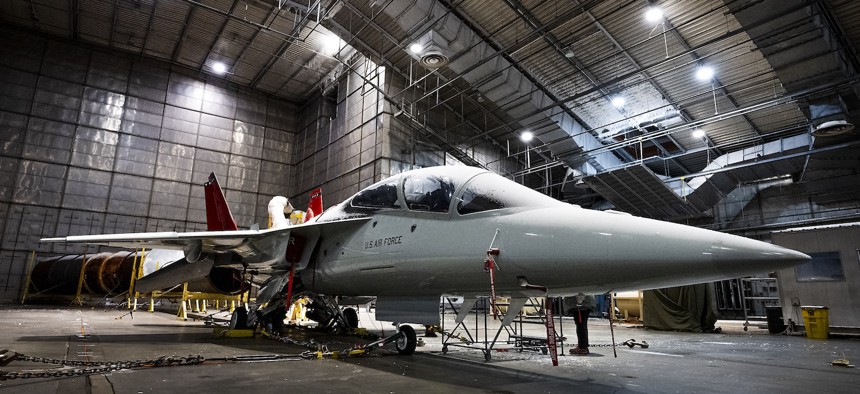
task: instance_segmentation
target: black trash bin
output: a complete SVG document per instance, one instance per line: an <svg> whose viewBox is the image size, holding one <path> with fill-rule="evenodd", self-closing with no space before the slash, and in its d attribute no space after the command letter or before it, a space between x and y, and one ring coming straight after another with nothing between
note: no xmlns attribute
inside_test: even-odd
<svg viewBox="0 0 860 394"><path fill-rule="evenodd" d="M777 334L781 333L785 330L785 326L782 315L782 310L781 306L766 306L765 309L766 310L767 326L769 333L773 334Z"/></svg>

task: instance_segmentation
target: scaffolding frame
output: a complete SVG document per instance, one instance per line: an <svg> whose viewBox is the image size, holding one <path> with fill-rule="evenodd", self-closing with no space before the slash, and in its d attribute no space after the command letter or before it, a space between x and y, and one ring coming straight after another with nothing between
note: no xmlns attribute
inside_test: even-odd
<svg viewBox="0 0 860 394"><path fill-rule="evenodd" d="M548 354L550 345L547 337L534 337L524 335L526 325L533 324L547 325L547 308L554 298L538 297L512 298L508 304L491 302L487 297L464 297L463 303L458 309L454 304L451 297L443 297L443 301L454 311L456 325L450 332L445 329L444 306L442 310L441 327L443 333L442 350L443 354L447 353L449 347L455 347L482 351L486 361L492 360L492 351L503 352L513 350L521 352L526 350L537 351ZM551 326L557 343L561 345L562 355L564 351L564 342L563 319L558 316L558 325L555 324L555 317ZM489 325L489 314L493 314L493 320L500 319L499 328L492 330ZM535 317L530 318L522 311L526 306L536 309ZM467 324L466 319L470 315L474 316L474 328ZM508 336L503 340L499 340L504 331ZM508 306L504 313L500 307ZM558 302L563 311L563 301ZM501 344L508 345L507 347L496 347ZM494 306L492 309L483 305Z"/></svg>

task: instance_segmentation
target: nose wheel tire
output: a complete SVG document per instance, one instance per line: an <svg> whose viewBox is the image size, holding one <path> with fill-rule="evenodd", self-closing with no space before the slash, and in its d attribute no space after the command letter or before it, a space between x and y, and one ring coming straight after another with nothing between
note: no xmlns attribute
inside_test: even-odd
<svg viewBox="0 0 860 394"><path fill-rule="evenodd" d="M399 326L400 333L400 337L395 341L395 347L400 355L409 355L415 352L416 346L417 341L416 336L414 329L410 326L406 325Z"/></svg>

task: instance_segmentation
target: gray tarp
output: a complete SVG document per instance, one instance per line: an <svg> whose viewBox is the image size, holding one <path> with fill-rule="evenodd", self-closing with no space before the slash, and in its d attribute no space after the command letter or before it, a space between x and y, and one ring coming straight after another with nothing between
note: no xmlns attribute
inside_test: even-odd
<svg viewBox="0 0 860 394"><path fill-rule="evenodd" d="M706 284L693 285L644 291L643 298L644 326L651 329L673 331L704 332L714 331L716 318L711 305L711 294Z"/></svg>

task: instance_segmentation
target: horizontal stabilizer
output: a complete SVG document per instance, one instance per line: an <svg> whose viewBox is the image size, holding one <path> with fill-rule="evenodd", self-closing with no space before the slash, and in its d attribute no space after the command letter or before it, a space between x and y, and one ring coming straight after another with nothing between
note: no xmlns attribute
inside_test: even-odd
<svg viewBox="0 0 860 394"><path fill-rule="evenodd" d="M137 280L135 284L135 291L142 293L148 293L157 290L167 289L186 282L205 277L210 273L214 264L214 260L208 259L191 263L184 259L181 259Z"/></svg>

